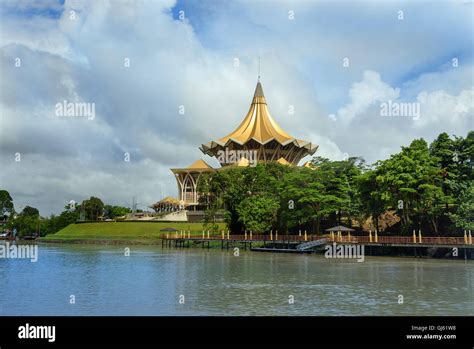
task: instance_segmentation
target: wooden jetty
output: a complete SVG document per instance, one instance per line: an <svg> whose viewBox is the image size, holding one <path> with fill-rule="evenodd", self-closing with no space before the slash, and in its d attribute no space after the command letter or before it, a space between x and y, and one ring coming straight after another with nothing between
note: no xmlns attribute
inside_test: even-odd
<svg viewBox="0 0 474 349"><path fill-rule="evenodd" d="M261 235L220 233L222 234L211 234L208 232L202 232L201 236L187 232L177 232L173 234L164 234L161 236L162 242L162 247L171 247L180 248L201 246L203 248L209 248L218 245L221 249L226 250L237 247L258 252L312 253L316 247L334 243L339 244L361 244L368 247L381 248L386 248L390 247L399 248L412 248L415 256L419 256L421 250L434 247L441 248L457 249L464 252L464 259L472 259L474 246L471 236L457 237L422 237L421 234L410 236L378 236L377 234L366 236L344 236L332 234L328 236L315 235L311 234L297 235L287 235L269 234Z"/></svg>

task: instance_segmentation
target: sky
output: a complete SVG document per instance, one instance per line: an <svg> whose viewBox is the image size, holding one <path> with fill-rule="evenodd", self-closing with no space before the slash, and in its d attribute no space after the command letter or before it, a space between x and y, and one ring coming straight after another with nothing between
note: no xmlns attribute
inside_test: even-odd
<svg viewBox="0 0 474 349"><path fill-rule="evenodd" d="M201 158L216 167L218 162L199 151L200 144L225 136L236 128L247 112L257 81L259 56L261 82L272 117L292 136L319 144L317 154L337 161L350 156L362 156L368 163L387 158L420 137L430 142L441 132L464 137L474 126L474 1L356 1L129 1L125 0L83 1L0 1L0 188L10 191L18 212L26 205L37 207L42 215L58 214L71 199L77 202L94 195L109 204L131 206L134 196L142 209L168 195L177 196L177 187L170 168L182 168ZM64 102L94 105L94 115L58 113L57 105ZM391 106L414 106L403 115L380 112L389 102Z"/></svg>

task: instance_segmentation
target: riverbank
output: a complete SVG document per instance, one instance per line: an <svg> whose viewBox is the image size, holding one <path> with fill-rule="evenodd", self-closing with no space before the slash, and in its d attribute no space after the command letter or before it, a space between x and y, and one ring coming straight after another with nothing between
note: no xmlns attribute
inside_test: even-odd
<svg viewBox="0 0 474 349"><path fill-rule="evenodd" d="M224 239L211 235L211 239L202 238L202 232L206 230L202 223L158 222L96 222L72 224L58 232L39 239L37 241L47 243L65 243L95 245L159 245L163 247L186 248L228 249L238 247L245 250L255 248L259 251L264 247L266 252L284 252L280 249L289 249L289 243L284 241L276 242L256 240L256 235L250 242L250 237L232 235L230 240ZM428 258L441 259L455 259L474 260L474 253L471 246L455 245L451 246L415 245L360 243L365 245L364 255L371 256ZM167 228L177 229L179 235L181 231L186 232L186 238L173 239L175 232L169 232L170 240L162 240L166 233L161 230ZM303 251L307 253L325 254L325 248L316 245L314 249ZM225 224L219 224L219 230L226 230ZM192 239L186 239L189 233ZM296 252L291 249L285 252Z"/></svg>
<svg viewBox="0 0 474 349"><path fill-rule="evenodd" d="M188 233L193 236L198 235L200 236L205 228L202 223L158 222L103 222L99 223L89 223L71 224L58 232L38 239L38 241L43 242L62 243L60 242L73 243L100 244L147 244L154 245L160 242L160 237L165 234L162 230L166 228L171 228ZM220 224L218 229L225 229L225 224Z"/></svg>

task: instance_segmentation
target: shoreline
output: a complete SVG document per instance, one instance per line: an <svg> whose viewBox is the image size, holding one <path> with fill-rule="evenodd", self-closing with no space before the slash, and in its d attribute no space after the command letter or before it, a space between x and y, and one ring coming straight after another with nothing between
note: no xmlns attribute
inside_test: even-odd
<svg viewBox="0 0 474 349"><path fill-rule="evenodd" d="M55 243L62 244L60 243L83 244L108 245L123 245L127 244L132 245L161 245L161 239L155 241L139 240L112 239L37 239L36 242L45 243Z"/></svg>
<svg viewBox="0 0 474 349"><path fill-rule="evenodd" d="M39 239L35 242L50 244L79 244L88 245L107 246L111 245L116 246L124 246L128 245L143 246L160 246L162 243L162 239L136 240L132 239L128 240L124 239L92 239ZM465 259L461 255L456 258L452 257L428 255L419 255L415 256L411 254L395 253L374 253L372 251L364 256L370 257L396 257L405 258L447 260L457 261L466 260L464 261L474 260L473 256ZM219 250L221 245L217 243L211 243L209 246L204 248L200 246L180 247L161 247L164 248L177 250L206 249ZM265 251L251 250L249 249L244 251L263 254L270 253L283 253L288 254L289 251L281 251L275 247L275 250L267 249ZM290 254L298 255L311 254L324 255L324 249L320 248L313 251L306 251L299 253L295 252ZM444 248L437 248L440 250L442 249L447 250ZM233 248L238 246L232 246Z"/></svg>

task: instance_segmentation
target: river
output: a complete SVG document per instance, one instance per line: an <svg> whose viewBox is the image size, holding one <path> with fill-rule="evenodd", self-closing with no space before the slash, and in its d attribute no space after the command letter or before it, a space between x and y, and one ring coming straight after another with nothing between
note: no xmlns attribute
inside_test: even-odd
<svg viewBox="0 0 474 349"><path fill-rule="evenodd" d="M239 256L234 256L233 251L198 249L163 249L159 247L131 246L130 256L125 256L124 247L113 246L52 244L39 244L38 262L21 259L0 259L0 315L269 315L474 315L474 262L468 261L381 257L366 257L364 262L359 263L354 260L330 260L321 255L302 255L249 252L241 251Z"/></svg>

